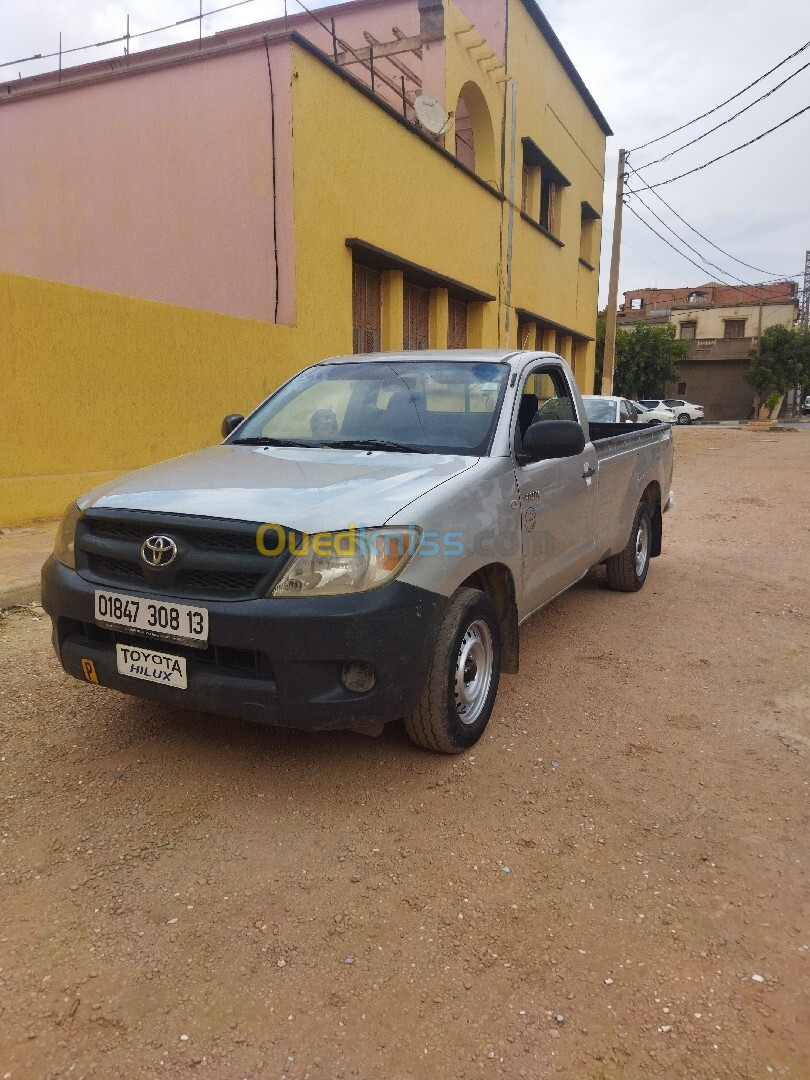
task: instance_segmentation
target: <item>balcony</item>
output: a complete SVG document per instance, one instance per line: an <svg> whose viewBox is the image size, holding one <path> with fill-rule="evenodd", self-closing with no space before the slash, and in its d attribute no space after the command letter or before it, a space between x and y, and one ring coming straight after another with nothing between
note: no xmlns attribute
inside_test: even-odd
<svg viewBox="0 0 810 1080"><path fill-rule="evenodd" d="M692 360L748 360L750 351L757 347L758 341L757 337L733 338L720 338L697 338L689 341L690 350L687 359Z"/></svg>

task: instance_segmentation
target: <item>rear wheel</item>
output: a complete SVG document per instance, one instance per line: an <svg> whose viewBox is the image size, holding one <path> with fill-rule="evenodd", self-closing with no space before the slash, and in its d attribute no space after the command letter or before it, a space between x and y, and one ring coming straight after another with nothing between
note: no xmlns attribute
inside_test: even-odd
<svg viewBox="0 0 810 1080"><path fill-rule="evenodd" d="M462 588L453 597L438 635L433 660L420 700L404 723L409 736L418 746L448 753L458 753L474 745L484 732L491 714L497 692L501 667L501 639L497 616L489 598L479 590Z"/></svg>
<svg viewBox="0 0 810 1080"><path fill-rule="evenodd" d="M608 586L613 590L630 592L639 590L643 586L649 568L652 533L650 514L645 504L641 502L636 512L629 541L624 549L618 555L610 557L606 562Z"/></svg>
<svg viewBox="0 0 810 1080"><path fill-rule="evenodd" d="M692 421L690 416L686 413L679 413L677 419L677 423L680 425L689 425Z"/></svg>

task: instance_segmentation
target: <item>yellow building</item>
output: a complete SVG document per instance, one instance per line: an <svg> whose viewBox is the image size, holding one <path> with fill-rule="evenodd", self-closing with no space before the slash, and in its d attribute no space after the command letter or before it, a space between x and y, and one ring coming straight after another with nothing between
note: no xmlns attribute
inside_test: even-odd
<svg viewBox="0 0 810 1080"><path fill-rule="evenodd" d="M592 388L606 122L534 0L359 0L343 5L0 86L0 153L15 164L0 179L0 359L6 412L17 422L0 443L0 525L58 513L76 493L129 469L216 441L223 413L248 410L299 368L329 355L377 349L536 346L559 352L570 361L582 389Z"/></svg>

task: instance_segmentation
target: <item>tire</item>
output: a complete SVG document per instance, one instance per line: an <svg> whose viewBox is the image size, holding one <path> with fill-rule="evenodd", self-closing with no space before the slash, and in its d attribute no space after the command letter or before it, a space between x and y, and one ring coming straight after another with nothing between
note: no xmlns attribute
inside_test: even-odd
<svg viewBox="0 0 810 1080"><path fill-rule="evenodd" d="M480 739L490 718L498 688L501 666L501 640L499 624L493 605L484 592L463 587L453 597L437 637L433 660L418 704L404 721L409 738L418 746L446 753L460 753L472 746Z"/></svg>
<svg viewBox="0 0 810 1080"><path fill-rule="evenodd" d="M686 413L679 413L677 419L677 423L680 425L688 425L692 423L691 417Z"/></svg>
<svg viewBox="0 0 810 1080"><path fill-rule="evenodd" d="M644 584L649 568L652 537L652 526L649 512L645 504L641 503L637 509L628 543L620 553L607 559L606 564L608 586L614 591L633 592L638 591Z"/></svg>

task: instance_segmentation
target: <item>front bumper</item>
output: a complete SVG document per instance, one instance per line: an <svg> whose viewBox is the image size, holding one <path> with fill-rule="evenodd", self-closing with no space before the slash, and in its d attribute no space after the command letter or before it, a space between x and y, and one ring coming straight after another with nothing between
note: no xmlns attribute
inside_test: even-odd
<svg viewBox="0 0 810 1080"><path fill-rule="evenodd" d="M93 660L99 683L119 691L169 704L267 724L306 729L344 728L389 721L406 715L415 705L425 682L437 634L449 601L440 595L397 581L377 590L352 596L256 599L241 601L199 601L209 611L209 646L204 650L97 626L94 617L96 585L50 557L42 572L42 605L53 621L53 644L66 673L84 680L83 659ZM143 681L117 673L116 643L142 645L187 659L188 689L181 689ZM340 678L345 663L369 664L377 675L372 689L361 693L347 689ZM127 590L152 599L169 599L157 593Z"/></svg>

